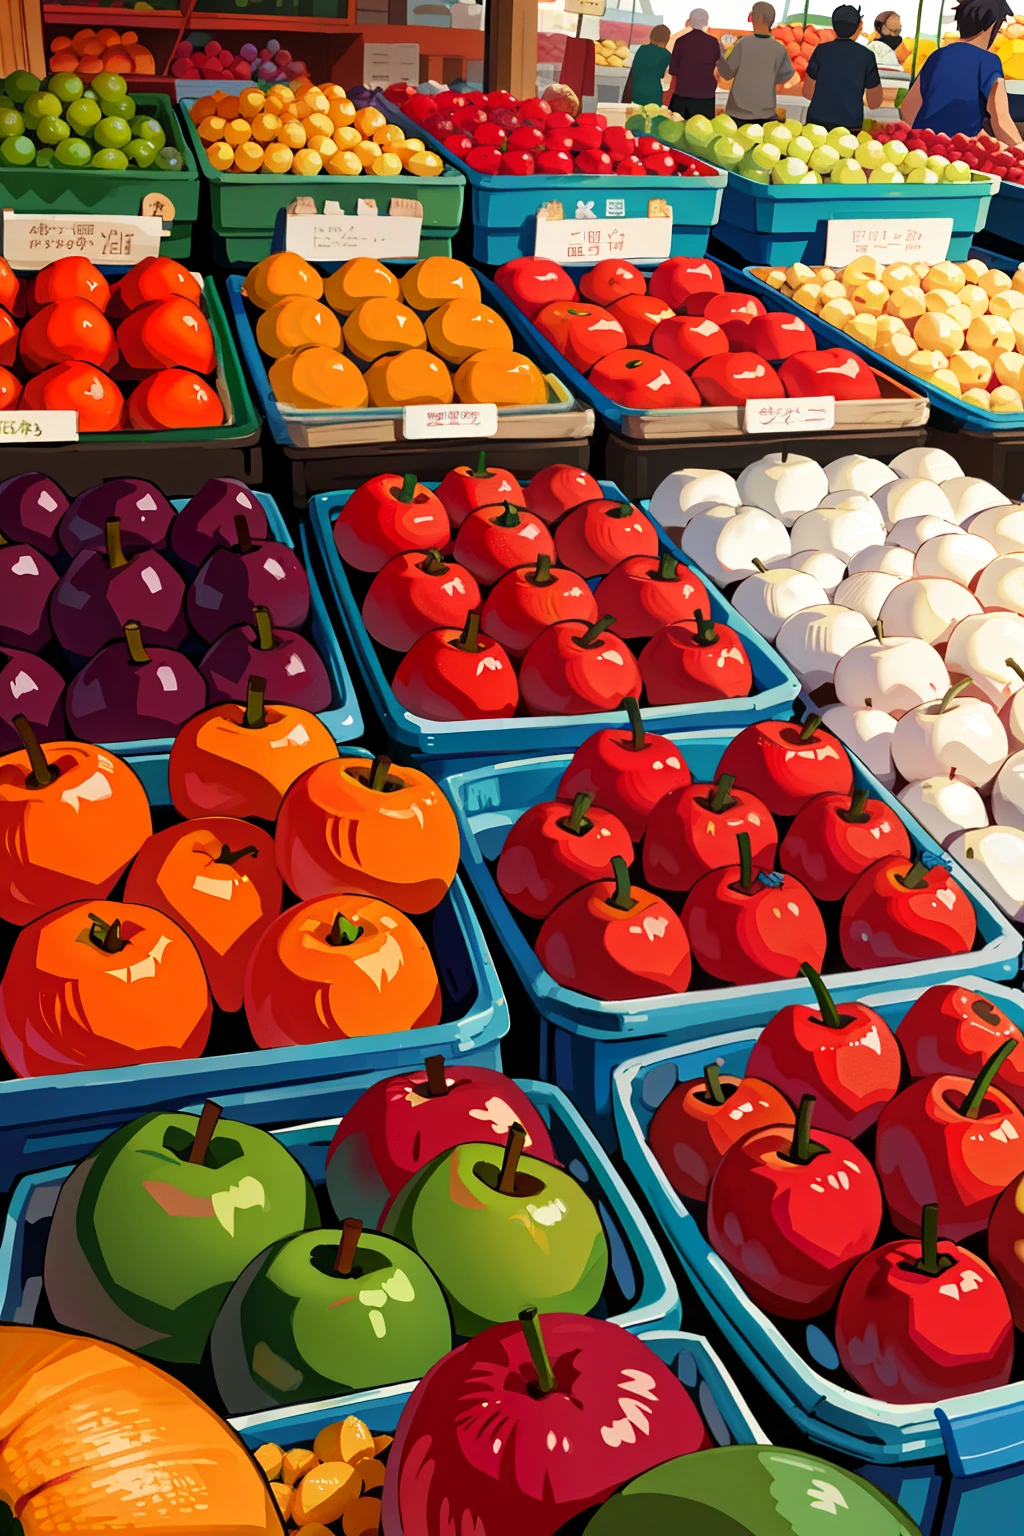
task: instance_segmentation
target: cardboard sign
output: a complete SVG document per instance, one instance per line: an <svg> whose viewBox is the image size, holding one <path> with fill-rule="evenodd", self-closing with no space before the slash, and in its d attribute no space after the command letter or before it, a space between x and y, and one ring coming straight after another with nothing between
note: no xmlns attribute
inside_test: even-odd
<svg viewBox="0 0 1024 1536"><path fill-rule="evenodd" d="M462 404L410 406L405 408L403 416L403 436L411 440L441 437L490 437L496 435L498 424L497 406L492 403L469 405Z"/></svg>
<svg viewBox="0 0 1024 1536"><path fill-rule="evenodd" d="M327 209L322 213L287 214L286 219L285 247L312 262L342 262L356 256L372 256L382 260L418 260L422 226L422 206L417 203L418 215L394 212L382 217L376 211L348 214Z"/></svg>
<svg viewBox="0 0 1024 1536"><path fill-rule="evenodd" d="M661 261L670 257L673 225L671 218L569 219L553 219L537 216L534 255L548 258L564 265L591 265L605 259L618 257L627 260Z"/></svg>
<svg viewBox="0 0 1024 1536"><path fill-rule="evenodd" d="M76 411L50 411L28 412L15 409L0 412L0 453L4 446L21 446L46 442L77 442L79 437L78 428L78 416Z"/></svg>
<svg viewBox="0 0 1024 1536"><path fill-rule="evenodd" d="M131 266L146 258L159 256L164 223L161 217L121 215L95 217L73 214L21 214L3 210L3 256L13 268L24 270L38 270L61 257L71 255L83 256L100 266Z"/></svg>
<svg viewBox="0 0 1024 1536"><path fill-rule="evenodd" d="M933 265L946 259L953 226L952 218L939 217L914 220L888 220L867 217L854 220L829 220L824 264L834 268L842 268L859 256L870 255L884 265L902 261L910 263L925 262Z"/></svg>
<svg viewBox="0 0 1024 1536"><path fill-rule="evenodd" d="M568 14L604 18L606 11L606 0L564 0L563 10Z"/></svg>
<svg viewBox="0 0 1024 1536"><path fill-rule="evenodd" d="M743 431L753 434L832 430L835 424L835 398L828 396L785 399L752 399L745 402Z"/></svg>

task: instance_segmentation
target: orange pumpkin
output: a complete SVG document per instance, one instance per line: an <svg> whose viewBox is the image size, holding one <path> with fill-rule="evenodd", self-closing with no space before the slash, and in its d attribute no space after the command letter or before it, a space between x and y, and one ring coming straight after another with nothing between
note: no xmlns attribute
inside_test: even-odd
<svg viewBox="0 0 1024 1536"><path fill-rule="evenodd" d="M441 996L438 978L428 946L413 923L397 909L373 897L335 894L306 901L284 912L265 932L253 951L245 979L245 1011L255 1042L264 1049L295 1044L310 1045L430 1026L441 1020Z"/></svg>
<svg viewBox="0 0 1024 1536"><path fill-rule="evenodd" d="M173 919L191 939L200 956L217 1006L231 1013L241 1007L245 969L254 943L281 911L283 892L272 838L260 828L236 818L212 816L176 824L148 838L126 877L125 900L157 909Z"/></svg>
<svg viewBox="0 0 1024 1536"><path fill-rule="evenodd" d="M24 1536L53 1536L57 1533L160 1532L162 1536L206 1536L213 1531L234 1536L281 1536L282 1526L264 1478L244 1446L219 1416L188 1389L145 1360L110 1344L34 1327L5 1325L0 1327L0 1498L16 1512Z"/></svg>
<svg viewBox="0 0 1024 1536"><path fill-rule="evenodd" d="M181 816L252 816L271 821L276 818L284 795L299 777L314 766L337 758L338 750L333 738L315 714L286 704L264 704L264 689L259 678L250 678L246 703L223 702L191 718L179 731L170 751L168 777L172 801Z"/></svg>
<svg viewBox="0 0 1024 1536"><path fill-rule="evenodd" d="M287 884L302 900L343 890L380 897L407 913L422 913L436 908L454 879L459 859L459 832L452 808L435 782L414 767L393 767L385 757L347 756L311 769L287 792L278 817L276 843L279 868Z"/></svg>
<svg viewBox="0 0 1024 1536"><path fill-rule="evenodd" d="M69 902L105 897L153 830L146 792L133 771L120 759L92 745L72 741L49 742L42 748L23 715L13 720L25 749L0 757L0 918L20 927Z"/></svg>
<svg viewBox="0 0 1024 1536"><path fill-rule="evenodd" d="M23 929L17 937L0 986L0 1047L15 1072L22 1077L85 1070L118 1068L146 1062L196 1058L202 1054L208 1039L212 1008L208 985L198 953L188 936L164 914L142 905L106 901L67 904Z"/></svg>

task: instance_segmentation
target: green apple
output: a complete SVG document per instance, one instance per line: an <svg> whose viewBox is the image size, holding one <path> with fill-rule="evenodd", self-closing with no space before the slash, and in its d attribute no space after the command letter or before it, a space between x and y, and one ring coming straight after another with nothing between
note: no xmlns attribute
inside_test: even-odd
<svg viewBox="0 0 1024 1536"><path fill-rule="evenodd" d="M62 103L68 104L81 98L84 90L84 81L77 73L69 72L59 72L52 75L46 83L46 89L56 95Z"/></svg>
<svg viewBox="0 0 1024 1536"><path fill-rule="evenodd" d="M32 164L35 157L35 145L27 136L12 137L8 136L0 140L0 157L6 165L14 167L24 167Z"/></svg>
<svg viewBox="0 0 1024 1536"><path fill-rule="evenodd" d="M718 114L712 121L711 125L715 136L729 135L734 137L737 131L737 123L727 114Z"/></svg>
<svg viewBox="0 0 1024 1536"><path fill-rule="evenodd" d="M757 164L752 157L752 153L748 151L738 167L734 167L735 171L748 179L764 184L769 184L771 180L771 172Z"/></svg>
<svg viewBox="0 0 1024 1536"><path fill-rule="evenodd" d="M749 124L741 127L735 135L736 139L744 145L745 150L750 150L754 145L762 142L764 137L764 126L759 124Z"/></svg>
<svg viewBox="0 0 1024 1536"><path fill-rule="evenodd" d="M92 151L88 143L79 138L72 137L61 141L57 145L54 152L54 158L63 168L82 169L90 164L92 156Z"/></svg>
<svg viewBox="0 0 1024 1536"><path fill-rule="evenodd" d="M113 1341L150 1358L178 1362L199 1362L221 1305L240 1273L269 1245L313 1225L319 1220L314 1193L302 1166L271 1133L243 1123L216 1119L216 1106L208 1106L202 1118L182 1113L149 1113L138 1118L104 1140L63 1184L55 1209L45 1258L45 1285L50 1308L63 1327ZM59 153L76 141L62 141ZM190 1161L194 1148L201 1160Z"/></svg>
<svg viewBox="0 0 1024 1536"><path fill-rule="evenodd" d="M832 173L831 178L832 183L849 185L866 184L868 179L867 174L862 166L854 159L842 159Z"/></svg>
<svg viewBox="0 0 1024 1536"><path fill-rule="evenodd" d="M39 119L49 116L61 116L63 105L59 97L51 91L45 90L32 93L26 100L24 104L24 111L26 115Z"/></svg>
<svg viewBox="0 0 1024 1536"><path fill-rule="evenodd" d="M928 156L923 150L910 150L902 164L901 168L906 176L912 170L919 169L923 169L927 167Z"/></svg>
<svg viewBox="0 0 1024 1536"><path fill-rule="evenodd" d="M905 144L898 140L890 140L883 147L887 161L901 169L909 153Z"/></svg>
<svg viewBox="0 0 1024 1536"><path fill-rule="evenodd" d="M803 160L805 164L809 163L811 155L815 147L807 137L801 133L792 139L789 148L789 156Z"/></svg>
<svg viewBox="0 0 1024 1536"><path fill-rule="evenodd" d="M905 177L906 183L935 185L940 179L936 172L926 167L915 167Z"/></svg>
<svg viewBox="0 0 1024 1536"><path fill-rule="evenodd" d="M783 155L787 154L789 145L794 135L789 126L780 122L766 124L764 131L763 142L775 145Z"/></svg>
<svg viewBox="0 0 1024 1536"><path fill-rule="evenodd" d="M35 92L39 92L41 83L39 79L30 72L22 70L17 70L8 75L4 80L4 91L15 103L20 105Z"/></svg>
<svg viewBox="0 0 1024 1536"><path fill-rule="evenodd" d="M171 145L166 145L158 151L153 166L155 170L163 172L180 171L184 169L184 158L180 150Z"/></svg>
<svg viewBox="0 0 1024 1536"><path fill-rule="evenodd" d="M543 1312L590 1312L601 1297L608 1268L608 1249L602 1225L591 1199L565 1170L524 1155L515 1162L514 1127L507 1147L468 1143L439 1155L411 1179L396 1196L384 1220L384 1231L413 1248L434 1272L447 1295L456 1333L471 1336L494 1323L513 1321L527 1304Z"/></svg>
<svg viewBox="0 0 1024 1536"><path fill-rule="evenodd" d="M946 157L939 155L928 156L927 164L927 168L933 171L942 179L946 170L951 163Z"/></svg>
<svg viewBox="0 0 1024 1536"><path fill-rule="evenodd" d="M745 151L744 145L734 136L719 135L712 143L710 151L714 158L715 163L723 169L729 170L738 166L744 157Z"/></svg>
<svg viewBox="0 0 1024 1536"><path fill-rule="evenodd" d="M886 161L881 165L873 168L870 172L868 178L869 183L900 184L904 182L903 173L894 165Z"/></svg>
<svg viewBox="0 0 1024 1536"><path fill-rule="evenodd" d="M43 169L48 168L52 165L54 157L54 149L49 146L43 146L37 150L35 159L32 166L36 169Z"/></svg>
<svg viewBox="0 0 1024 1536"><path fill-rule="evenodd" d="M946 183L965 183L970 181L972 175L971 168L964 162L951 162L943 173L942 180Z"/></svg>
<svg viewBox="0 0 1024 1536"><path fill-rule="evenodd" d="M123 149L131 140L132 134L129 125L122 117L104 117L96 124L93 135L96 144L103 148Z"/></svg>
<svg viewBox="0 0 1024 1536"><path fill-rule="evenodd" d="M831 174L840 161L839 151L826 143L814 149L809 162L809 168L823 176Z"/></svg>
<svg viewBox="0 0 1024 1536"><path fill-rule="evenodd" d="M870 139L858 145L854 158L865 170L870 171L886 163L885 147L879 142Z"/></svg>
<svg viewBox="0 0 1024 1536"><path fill-rule="evenodd" d="M237 1280L220 1311L211 1336L211 1356L218 1389L229 1414L240 1414L379 1388L421 1377L453 1347L451 1319L443 1291L423 1259L397 1240L372 1232L360 1233L354 1251L346 1255L344 1230L311 1230L283 1239L257 1256Z"/></svg>
<svg viewBox="0 0 1024 1536"><path fill-rule="evenodd" d="M0 139L11 137L16 138L22 135L24 131L24 121L21 113L13 108L0 109Z"/></svg>
<svg viewBox="0 0 1024 1536"><path fill-rule="evenodd" d="M141 169L148 169L154 162L158 152L155 146L147 140L142 138L133 138L123 152L129 162Z"/></svg>
<svg viewBox="0 0 1024 1536"><path fill-rule="evenodd" d="M711 122L706 116L698 114L691 117L686 121L684 128L684 141L687 149L694 153L701 154L706 154L711 143L715 136L714 130Z"/></svg>
<svg viewBox="0 0 1024 1536"><path fill-rule="evenodd" d="M110 147L97 150L92 156L90 163L90 169L114 171L123 171L129 169L129 161L125 152L117 148ZM153 155L155 160L155 151Z"/></svg>
<svg viewBox="0 0 1024 1536"><path fill-rule="evenodd" d="M92 88L96 96L100 101L111 100L122 100L127 94L127 85L123 76L113 72L101 72L93 77Z"/></svg>
<svg viewBox="0 0 1024 1536"><path fill-rule="evenodd" d="M103 99L99 102L104 117L120 117L130 123L136 114L136 105L134 99L128 95L122 98L110 99Z"/></svg>
<svg viewBox="0 0 1024 1536"><path fill-rule="evenodd" d="M818 124L804 124L801 130L801 136L809 140L815 149L823 145L828 141L828 130Z"/></svg>
<svg viewBox="0 0 1024 1536"><path fill-rule="evenodd" d="M754 146L745 159L750 159L754 166L763 171L771 172L782 158L782 153L774 144L762 143Z"/></svg>
<svg viewBox="0 0 1024 1536"><path fill-rule="evenodd" d="M84 97L69 105L66 112L66 119L74 133L81 136L87 135L102 120L102 110L96 101Z"/></svg>
<svg viewBox="0 0 1024 1536"><path fill-rule="evenodd" d="M659 117L652 127L652 133L661 141L671 146L676 146L682 143L685 127L683 118ZM163 147L165 136L159 123L154 119L144 119L136 118L132 124L133 131L155 143L157 148ZM148 131L143 132L142 125L146 125ZM159 143L155 138L159 134Z"/></svg>
<svg viewBox="0 0 1024 1536"><path fill-rule="evenodd" d="M781 160L774 168L772 174L773 182L780 185L796 185L802 182L809 173L808 167L805 162L794 157L790 157Z"/></svg>
<svg viewBox="0 0 1024 1536"><path fill-rule="evenodd" d="M61 117L50 115L40 119L37 131L37 136L44 145L54 145L71 136L71 129L67 122Z"/></svg>

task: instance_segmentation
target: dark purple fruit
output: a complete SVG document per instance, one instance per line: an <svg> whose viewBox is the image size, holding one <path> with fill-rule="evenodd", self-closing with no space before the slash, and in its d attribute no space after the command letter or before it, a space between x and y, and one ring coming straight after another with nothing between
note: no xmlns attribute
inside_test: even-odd
<svg viewBox="0 0 1024 1536"><path fill-rule="evenodd" d="M66 730L63 705L64 681L53 666L35 654L25 651L0 647L0 754L20 750L22 743L12 723L18 714L26 717L40 741L66 740Z"/></svg>
<svg viewBox="0 0 1024 1536"><path fill-rule="evenodd" d="M84 666L68 686L66 704L68 723L75 734L89 741L110 743L173 736L185 721L207 706L206 684L192 661L174 650L144 646L138 624L126 623L123 638L106 646Z"/></svg>
<svg viewBox="0 0 1024 1536"><path fill-rule="evenodd" d="M289 631L273 629L266 609L257 607L253 612L253 622L229 630L212 645L200 664L200 669L208 683L210 705L225 701L245 702L250 675L266 678L265 698L268 703L291 704L315 713L327 709L331 701L331 686L323 661L309 641Z"/></svg>
<svg viewBox="0 0 1024 1536"><path fill-rule="evenodd" d="M175 516L173 507L158 488L145 480L126 478L106 482L82 493L73 501L60 526L60 544L72 557L84 550L104 550L106 541L106 524L113 517L120 521L122 547L128 555L145 550L166 548L170 526Z"/></svg>
<svg viewBox="0 0 1024 1536"><path fill-rule="evenodd" d="M209 480L176 516L171 528L170 541L174 555L188 566L198 569L217 547L233 547L237 539L235 518L240 515L246 517L251 537L257 542L269 537L266 513L254 492L239 481L229 478L217 478Z"/></svg>
<svg viewBox="0 0 1024 1536"><path fill-rule="evenodd" d="M154 550L126 558L121 545L118 519L110 519L106 526L106 551L82 550L59 582L51 602L50 617L55 637L67 652L84 657L93 656L105 645L122 636L125 623L138 622L144 643L176 649L188 634L184 610L185 587L183 579L166 558Z"/></svg>
<svg viewBox="0 0 1024 1536"><path fill-rule="evenodd" d="M26 543L8 543L0 532L0 645L12 645L25 650L38 651L48 642L52 634L48 612L51 595L58 582L57 574L50 562L39 550Z"/></svg>
<svg viewBox="0 0 1024 1536"><path fill-rule="evenodd" d="M48 556L56 556L60 549L58 530L62 518L69 505L68 497L49 477L36 471L15 476L0 484L0 532L12 543L28 543Z"/></svg>
<svg viewBox="0 0 1024 1536"><path fill-rule="evenodd" d="M209 643L230 629L250 620L254 606L267 607L274 626L284 629L298 629L305 623L309 610L310 592L305 570L294 550L275 541L253 543L246 519L240 515L236 518L237 543L231 548L215 548L200 570L187 594L186 613L192 628Z"/></svg>

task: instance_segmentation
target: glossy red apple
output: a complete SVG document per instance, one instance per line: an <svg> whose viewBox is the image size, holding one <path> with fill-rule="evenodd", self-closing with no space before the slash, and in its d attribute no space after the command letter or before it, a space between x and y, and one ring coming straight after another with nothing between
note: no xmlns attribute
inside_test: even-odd
<svg viewBox="0 0 1024 1536"><path fill-rule="evenodd" d="M739 635L731 627L708 618L706 612L697 607L693 619L676 620L657 630L641 652L639 663L648 700L653 706L694 704L749 696L753 686L751 663Z"/></svg>
<svg viewBox="0 0 1024 1536"><path fill-rule="evenodd" d="M581 792L572 798L543 803L525 810L510 830L496 865L495 878L506 900L526 916L542 920L566 897L586 884L612 877L611 859L617 855L629 864L633 857L632 839L617 815L593 804L593 795Z"/></svg>
<svg viewBox="0 0 1024 1536"><path fill-rule="evenodd" d="M613 352L599 360L590 370L590 382L596 389L618 404L633 410L672 410L696 408L700 403L700 397L684 370L669 359L639 350L629 348Z"/></svg>
<svg viewBox="0 0 1024 1536"><path fill-rule="evenodd" d="M456 561L465 566L482 585L489 586L499 581L509 571L521 566L534 565L541 554L554 560L555 548L552 535L542 519L525 508L507 504L481 507L468 515L462 524L455 539L454 554Z"/></svg>
<svg viewBox="0 0 1024 1536"><path fill-rule="evenodd" d="M804 804L816 795L831 792L850 794L853 783L852 764L844 746L822 727L820 717L813 715L802 723L775 721L757 722L745 728L728 745L719 764L719 771L731 773L739 786L755 793L775 816L794 817Z"/></svg>
<svg viewBox="0 0 1024 1536"><path fill-rule="evenodd" d="M609 353L626 347L625 333L619 322L603 307L581 301L548 303L534 318L534 323L540 332L566 359L569 364L585 375L598 360Z"/></svg>
<svg viewBox="0 0 1024 1536"><path fill-rule="evenodd" d="M505 264L495 273L495 281L500 290L508 297L531 319L547 305L555 301L570 302L578 296L575 282L566 270L548 258L523 256Z"/></svg>
<svg viewBox="0 0 1024 1536"><path fill-rule="evenodd" d="M565 621L549 627L532 643L521 664L520 685L523 702L531 715L585 714L619 709L627 696L639 697L642 681L637 663L624 640L610 632L615 621L613 615L606 615L589 626L580 621Z"/></svg>
<svg viewBox="0 0 1024 1536"><path fill-rule="evenodd" d="M741 406L749 399L783 398L786 392L781 380L768 363L754 353L748 352L729 352L707 359L694 369L692 378L705 405L728 406Z"/></svg>
<svg viewBox="0 0 1024 1536"><path fill-rule="evenodd" d="M363 603L362 618L368 633L379 645L403 653L430 630L441 628L462 629L471 611L480 607L481 595L475 578L464 567L444 561L436 549L423 555L419 551L395 556L375 576Z"/></svg>
<svg viewBox="0 0 1024 1536"><path fill-rule="evenodd" d="M738 1141L758 1130L774 1125L795 1126L795 1115L791 1104L775 1086L748 1073L742 1078L722 1074L715 1063L706 1064L702 1078L676 1085L655 1111L648 1130L648 1143L673 1189L685 1199L706 1202L710 1181L723 1156Z"/></svg>
<svg viewBox="0 0 1024 1536"><path fill-rule="evenodd" d="M445 548L450 538L450 523L444 507L433 491L420 484L414 474L382 473L366 481L352 493L339 512L333 524L334 543L345 563L360 571L377 572L396 554Z"/></svg>
<svg viewBox="0 0 1024 1536"><path fill-rule="evenodd" d="M724 285L720 271L714 263L703 257L675 257L661 263L651 276L647 291L653 296L664 299L676 310L682 310L692 296L700 294L720 294L724 292Z"/></svg>
<svg viewBox="0 0 1024 1536"><path fill-rule="evenodd" d="M666 549L656 556L633 556L622 561L599 583L595 595L599 610L616 614L616 632L626 638L649 638L666 625L681 620L694 618L698 608L706 614L710 612L710 597L704 584L694 570Z"/></svg>
<svg viewBox="0 0 1024 1536"><path fill-rule="evenodd" d="M881 857L894 856L909 860L911 853L909 834L899 816L881 801L870 797L868 789L855 789L851 795L828 793L813 797L797 814L783 841L780 853L780 866L804 883L817 900L842 900L859 876Z"/></svg>
<svg viewBox="0 0 1024 1536"><path fill-rule="evenodd" d="M946 1073L974 1078L994 1052L1008 1039L1024 1044L1024 1034L991 998L956 983L932 985L913 1003L900 1024L899 1041L912 1079ZM1024 1050L1013 1052L1001 1066L994 1083L1024 1110Z"/></svg>
<svg viewBox="0 0 1024 1536"><path fill-rule="evenodd" d="M687 372L708 358L727 353L729 349L729 341L721 327L709 318L684 315L663 320L654 332L650 343L655 353L670 360Z"/></svg>
<svg viewBox="0 0 1024 1536"><path fill-rule="evenodd" d="M658 532L651 520L632 503L601 497L581 504L560 520L555 530L556 553L564 565L588 578L605 575L628 557L657 558L659 550Z"/></svg>
<svg viewBox="0 0 1024 1536"><path fill-rule="evenodd" d="M731 774L721 774L716 784L694 784L673 790L659 798L648 817L643 852L643 873L648 883L661 891L685 892L710 871L740 863L737 839L741 831L749 837L752 863L759 868L773 868L779 835L770 812L753 794L735 787Z"/></svg>
<svg viewBox="0 0 1024 1536"><path fill-rule="evenodd" d="M580 293L589 303L607 307L616 301L629 295L646 295L647 283L643 273L630 262L615 258L600 261L580 277ZM621 153L614 158L621 159L632 150L624 144ZM610 152L613 146L607 145Z"/></svg>
<svg viewBox="0 0 1024 1536"><path fill-rule="evenodd" d="M498 642L480 633L480 613L470 613L463 630L434 629L420 637L401 660L392 682L393 692L403 707L420 718L439 720L466 720L482 718L506 718L515 714L520 693L511 661Z"/></svg>
<svg viewBox="0 0 1024 1536"><path fill-rule="evenodd" d="M448 514L451 527L457 530L471 513L486 505L492 507L508 502L520 506L524 500L524 493L517 479L507 470L488 466L486 450L481 450L475 467L460 465L448 472L438 486L436 495Z"/></svg>
<svg viewBox="0 0 1024 1536"><path fill-rule="evenodd" d="M880 389L876 375L869 365L847 349L837 347L818 351L801 351L782 362L779 369L779 377L788 395L795 398L830 396L842 400L866 400L880 398Z"/></svg>
<svg viewBox="0 0 1024 1536"><path fill-rule="evenodd" d="M591 794L595 803L619 817L637 843L644 835L650 814L664 796L691 784L691 773L677 746L667 737L646 732L637 697L628 697L622 702L629 718L630 730L609 728L594 733L578 746L559 784L559 797L568 800L580 793Z"/></svg>
<svg viewBox="0 0 1024 1536"><path fill-rule="evenodd" d="M745 327L746 348L773 363L782 361L798 353L816 351L817 345L812 329L799 316L785 312L768 312L750 318Z"/></svg>
<svg viewBox="0 0 1024 1536"><path fill-rule="evenodd" d="M566 512L584 502L601 498L603 494L599 482L587 471L571 465L555 464L543 468L534 475L527 488L529 509L548 524L553 524Z"/></svg>
<svg viewBox="0 0 1024 1536"><path fill-rule="evenodd" d="M629 348L646 348L650 346L652 337L661 322L671 318L675 312L665 301L650 295L634 294L618 300L608 306L609 311L622 325ZM637 162L639 173L646 175L641 164ZM617 170L617 174L624 174L621 165Z"/></svg>
<svg viewBox="0 0 1024 1536"><path fill-rule="evenodd" d="M978 929L973 903L949 872L951 861L947 856L923 851L915 858L888 856L871 865L856 881L845 898L839 922L839 938L844 959L851 970L909 963L970 952Z"/></svg>
<svg viewBox="0 0 1024 1536"><path fill-rule="evenodd" d="M481 627L486 634L499 642L510 655L521 658L542 632L553 624L568 620L580 620L589 625L598 618L597 604L586 581L575 570L553 565L550 556L541 553L534 566L522 566L507 572L491 590L484 604L481 616Z"/></svg>

